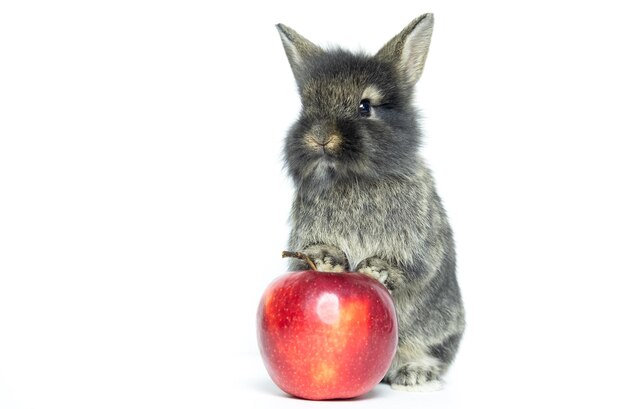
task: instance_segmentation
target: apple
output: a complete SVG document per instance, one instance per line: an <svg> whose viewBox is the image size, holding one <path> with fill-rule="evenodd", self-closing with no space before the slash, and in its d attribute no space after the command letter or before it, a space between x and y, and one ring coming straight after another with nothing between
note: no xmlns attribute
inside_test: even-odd
<svg viewBox="0 0 626 409"><path fill-rule="evenodd" d="M357 397L368 392L380 382L389 368L396 350L398 333L395 309L388 290L376 280L364 274L352 272L335 273L315 271L315 265L308 260L313 269L288 273L279 277L270 284L262 296L257 313L257 332L259 348L266 368L273 382L284 391L297 397L315 400ZM285 252L282 256L295 256L306 259L302 253Z"/></svg>

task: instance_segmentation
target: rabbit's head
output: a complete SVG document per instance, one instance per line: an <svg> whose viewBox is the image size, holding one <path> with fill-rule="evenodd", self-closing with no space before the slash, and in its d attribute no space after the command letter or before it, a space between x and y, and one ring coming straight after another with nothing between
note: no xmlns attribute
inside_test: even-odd
<svg viewBox="0 0 626 409"><path fill-rule="evenodd" d="M421 74L426 59L433 27L433 14L425 14L414 20L373 56L352 53L341 49L324 50L303 37L290 28L281 24L277 26L300 93L302 108L299 118L289 131L285 147L286 166L297 185L324 188L339 183L407 177L414 171L419 137L417 115L412 103L413 89Z"/></svg>

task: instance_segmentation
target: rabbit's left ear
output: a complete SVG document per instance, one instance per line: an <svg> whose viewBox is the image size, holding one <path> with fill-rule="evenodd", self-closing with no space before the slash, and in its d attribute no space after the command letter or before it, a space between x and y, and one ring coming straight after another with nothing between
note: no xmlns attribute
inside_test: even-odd
<svg viewBox="0 0 626 409"><path fill-rule="evenodd" d="M298 84L300 84L305 67L308 59L313 58L318 54L323 52L321 48L305 38L289 27L282 24L277 24L276 26L279 32L286 54L295 77Z"/></svg>
<svg viewBox="0 0 626 409"><path fill-rule="evenodd" d="M377 57L393 63L405 77L408 82L413 85L418 81L422 73L428 52L432 34L434 21L433 14L427 13L415 19L402 31L390 40L376 55Z"/></svg>

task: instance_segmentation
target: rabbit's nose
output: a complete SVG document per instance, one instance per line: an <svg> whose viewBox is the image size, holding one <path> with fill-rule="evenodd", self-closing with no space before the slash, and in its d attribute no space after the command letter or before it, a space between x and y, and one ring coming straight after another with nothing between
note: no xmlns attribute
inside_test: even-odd
<svg viewBox="0 0 626 409"><path fill-rule="evenodd" d="M323 135L308 134L306 138L306 143L310 146L315 149L319 149L320 147L325 150L332 151L337 149L341 141L340 136L334 133Z"/></svg>
<svg viewBox="0 0 626 409"><path fill-rule="evenodd" d="M333 149L337 147L338 146L340 141L340 137L338 135L334 134L330 134L320 140L320 138L317 139L317 143L320 145L329 149Z"/></svg>
<svg viewBox="0 0 626 409"><path fill-rule="evenodd" d="M323 144L324 148L328 149L332 151L338 148L341 142L341 137L337 134L332 134L328 135Z"/></svg>

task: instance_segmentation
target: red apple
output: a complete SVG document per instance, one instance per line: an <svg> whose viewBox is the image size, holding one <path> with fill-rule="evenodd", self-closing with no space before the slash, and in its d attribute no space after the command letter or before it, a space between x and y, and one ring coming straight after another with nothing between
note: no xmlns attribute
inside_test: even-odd
<svg viewBox="0 0 626 409"><path fill-rule="evenodd" d="M351 272L335 273L308 270L284 274L271 283L263 295L258 308L257 327L258 341L262 358L272 380L284 391L298 397L315 400L357 397L371 390L381 381L391 364L397 345L397 326L395 309L391 298L386 288L376 280L364 274Z"/></svg>

